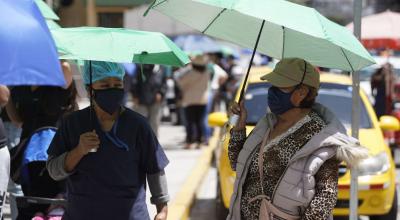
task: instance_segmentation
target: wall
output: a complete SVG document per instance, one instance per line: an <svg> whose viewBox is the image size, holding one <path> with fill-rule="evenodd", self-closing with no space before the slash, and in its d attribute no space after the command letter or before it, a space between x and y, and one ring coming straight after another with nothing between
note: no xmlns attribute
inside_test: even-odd
<svg viewBox="0 0 400 220"><path fill-rule="evenodd" d="M146 17L143 17L143 15L146 10L148 6L145 5L125 11L124 18L124 27L129 28L147 31L154 31L161 32L167 35L174 35L190 33L195 33L195 30L187 26L164 15L154 10L150 11Z"/></svg>

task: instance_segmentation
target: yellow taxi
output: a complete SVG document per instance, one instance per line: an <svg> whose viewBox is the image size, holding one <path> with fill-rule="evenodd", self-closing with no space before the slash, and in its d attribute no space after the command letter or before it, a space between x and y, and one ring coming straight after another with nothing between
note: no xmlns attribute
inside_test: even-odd
<svg viewBox="0 0 400 220"><path fill-rule="evenodd" d="M359 169L359 204L358 213L361 215L370 216L371 220L383 219L388 220L396 219L397 213L397 195L395 187L395 165L392 158L390 150L384 140L382 130L398 130L400 125L396 118L389 116L382 116L379 121L374 111L364 92L360 92L361 102L360 130L359 137L361 144L369 149L370 153L370 157L361 163ZM351 130L352 90L350 77L342 75L327 73L321 73L321 87L318 94L317 101L332 110L349 131ZM229 131L219 137L220 141L216 149L216 161L218 173L217 196L217 211L220 220L226 217L235 178L235 172L231 169L228 157L228 153ZM271 85L259 79L262 75L271 71L270 67L258 67L253 69L249 78L249 82L245 97L245 105L248 111L247 128L248 134L252 130L260 118L266 114L267 108L267 91ZM349 214L350 183L350 173L345 164L342 164L339 169L339 187L338 200L334 212L334 216L345 216ZM211 127L221 127L227 122L228 118L227 113L217 112L209 115L208 121Z"/></svg>

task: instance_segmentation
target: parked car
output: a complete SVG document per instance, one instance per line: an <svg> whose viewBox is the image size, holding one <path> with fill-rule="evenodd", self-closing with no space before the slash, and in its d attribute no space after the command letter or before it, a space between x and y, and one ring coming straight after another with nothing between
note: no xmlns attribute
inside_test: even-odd
<svg viewBox="0 0 400 220"><path fill-rule="evenodd" d="M397 213L397 197L395 185L395 167L390 150L384 140L382 130L394 130L399 129L399 122L395 117L389 116L383 116L379 122L367 97L364 92L360 92L361 101L360 130L360 140L361 144L369 149L370 153L370 157L361 163L359 169L359 207L358 211L360 215L367 215L373 220L383 219L388 220L396 219ZM331 109L346 127L350 131L351 126L352 94L351 80L348 76L327 73L321 75L321 87L316 101ZM260 76L272 70L264 66L263 68L254 68L249 79L249 83L245 97L245 105L248 111L247 129L248 134L252 130L260 118L266 114L267 108L267 94L270 84L259 80ZM220 145L216 148L216 161L218 170L217 199L219 219L223 219L226 215L229 204L235 178L235 172L231 169L228 157L228 152L229 132L226 134L221 134L221 138L226 135L225 141L217 143ZM334 211L334 216L343 216L349 214L350 183L350 174L349 170L345 164L341 164L339 170L339 189L337 205ZM227 113L217 112L209 115L209 124L214 127L223 126L228 119Z"/></svg>

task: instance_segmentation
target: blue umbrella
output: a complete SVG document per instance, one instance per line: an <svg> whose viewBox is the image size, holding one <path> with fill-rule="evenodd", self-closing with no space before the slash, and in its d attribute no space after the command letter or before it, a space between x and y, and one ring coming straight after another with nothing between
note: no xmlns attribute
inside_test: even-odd
<svg viewBox="0 0 400 220"><path fill-rule="evenodd" d="M217 42L210 38L206 36L202 35L182 35L175 38L174 43L180 47L183 51L189 54L213 53L217 52L221 52L221 47Z"/></svg>
<svg viewBox="0 0 400 220"><path fill-rule="evenodd" d="M0 0L0 19L1 23L0 28L0 84L9 85L41 85L64 86L65 82L62 72L55 45L44 19L36 4L31 0Z"/></svg>

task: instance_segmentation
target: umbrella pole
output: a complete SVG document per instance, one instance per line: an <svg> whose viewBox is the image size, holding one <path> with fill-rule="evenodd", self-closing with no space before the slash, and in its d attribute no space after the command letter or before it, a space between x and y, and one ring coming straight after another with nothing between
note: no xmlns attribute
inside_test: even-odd
<svg viewBox="0 0 400 220"><path fill-rule="evenodd" d="M89 112L90 128L91 130L89 131L93 131L95 129L94 122L94 116L93 101L93 87L92 89L93 81L92 65L92 61L89 61L89 87L90 103ZM97 149L91 149L92 150L88 151L92 153L97 152Z"/></svg>
<svg viewBox="0 0 400 220"><path fill-rule="evenodd" d="M94 129L93 124L93 91L92 87L93 81L92 76L93 78L92 73L92 63L93 62L89 61L89 92L90 106L89 110L90 116L89 115L91 129Z"/></svg>
<svg viewBox="0 0 400 220"><path fill-rule="evenodd" d="M360 86L359 71L352 71L352 135L354 138L358 138L359 134L360 110L360 96L359 92L360 90ZM357 167L351 167L351 174L350 197L350 211L349 220L358 220L358 172ZM362 4L362 0L354 0L354 33L357 38L361 41L361 26Z"/></svg>
<svg viewBox="0 0 400 220"><path fill-rule="evenodd" d="M265 20L263 20L261 26L255 45L254 49L253 50L251 58L244 81L243 86L241 89L239 99L239 104L242 100L247 86L247 83L249 75L253 61L259 42L261 35L265 22Z"/></svg>

